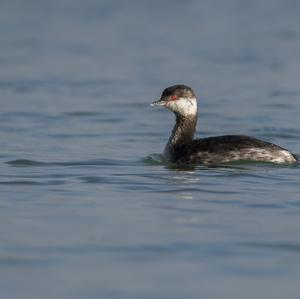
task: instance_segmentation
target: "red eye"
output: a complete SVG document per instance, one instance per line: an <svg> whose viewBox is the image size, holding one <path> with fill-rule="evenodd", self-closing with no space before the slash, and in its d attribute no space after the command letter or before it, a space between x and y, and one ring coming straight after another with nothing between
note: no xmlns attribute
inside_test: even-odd
<svg viewBox="0 0 300 299"><path fill-rule="evenodd" d="M173 101L178 99L179 98L175 95L172 95L169 99L169 101Z"/></svg>

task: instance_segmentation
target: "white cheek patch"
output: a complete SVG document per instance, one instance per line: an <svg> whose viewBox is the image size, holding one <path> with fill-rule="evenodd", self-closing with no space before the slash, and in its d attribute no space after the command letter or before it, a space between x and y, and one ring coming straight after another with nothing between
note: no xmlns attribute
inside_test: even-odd
<svg viewBox="0 0 300 299"><path fill-rule="evenodd" d="M180 113L182 115L193 115L197 114L197 103L196 98L189 98L191 99L184 98L180 98L177 100L168 102L165 107L172 111Z"/></svg>

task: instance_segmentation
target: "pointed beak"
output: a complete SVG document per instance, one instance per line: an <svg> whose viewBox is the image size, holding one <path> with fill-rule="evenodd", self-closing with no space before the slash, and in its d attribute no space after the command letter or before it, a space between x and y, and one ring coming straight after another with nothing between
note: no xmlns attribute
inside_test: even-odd
<svg viewBox="0 0 300 299"><path fill-rule="evenodd" d="M162 99L155 101L150 104L150 106L163 106L167 103L166 102L165 100L160 100Z"/></svg>

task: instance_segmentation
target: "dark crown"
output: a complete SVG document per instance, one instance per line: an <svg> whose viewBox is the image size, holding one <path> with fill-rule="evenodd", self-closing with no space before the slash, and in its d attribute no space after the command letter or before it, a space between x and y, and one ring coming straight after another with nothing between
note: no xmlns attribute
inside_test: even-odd
<svg viewBox="0 0 300 299"><path fill-rule="evenodd" d="M167 88L162 92L161 99L167 98L171 96L175 95L179 97L187 98L191 98L196 97L195 94L191 88L185 85L179 84L175 85L174 85Z"/></svg>

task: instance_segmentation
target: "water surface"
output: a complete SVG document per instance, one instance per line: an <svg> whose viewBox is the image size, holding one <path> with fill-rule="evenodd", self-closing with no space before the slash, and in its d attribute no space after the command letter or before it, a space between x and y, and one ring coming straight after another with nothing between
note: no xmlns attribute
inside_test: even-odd
<svg viewBox="0 0 300 299"><path fill-rule="evenodd" d="M300 204L299 191L300 165L236 164L219 167L174 168L162 164L157 159L169 135L174 119L169 112L148 106L159 97L163 88L174 83L183 83L193 86L199 97L198 137L215 135L243 133L277 143L300 155L300 90L299 85L300 51L299 3L293 0L257 1L124 1L13 1L1 1L0 8L0 101L1 105L0 118L1 149L0 156L0 298L53 298L158 299L205 298L213 299L252 298L299 299L300 253Z"/></svg>

